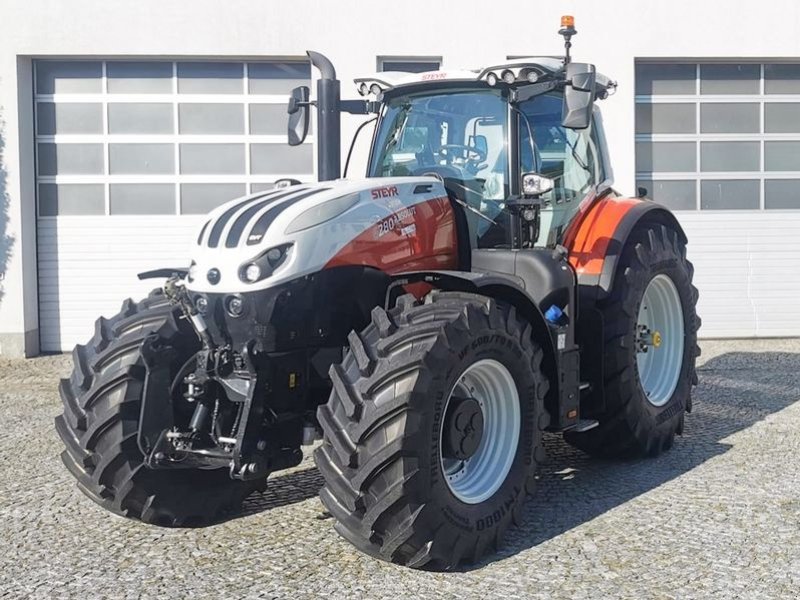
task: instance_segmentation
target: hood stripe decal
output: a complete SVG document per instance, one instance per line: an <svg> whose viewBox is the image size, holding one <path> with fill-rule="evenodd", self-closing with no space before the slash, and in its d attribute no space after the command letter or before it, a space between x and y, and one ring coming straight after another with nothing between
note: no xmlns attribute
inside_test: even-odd
<svg viewBox="0 0 800 600"><path fill-rule="evenodd" d="M254 203L238 216L229 231L225 246L228 248L234 248L238 246L242 234L250 219L258 212L266 206L276 200L287 197L286 193L285 195L268 198L259 202ZM306 197L319 190L311 190L310 192L306 192L298 197L300 199ZM292 192L300 192L308 188L296 188ZM290 200L286 200L281 204L284 204Z"/></svg>
<svg viewBox="0 0 800 600"><path fill-rule="evenodd" d="M202 240L205 233L211 221L209 220L210 221L206 221L206 222L201 230L197 240L197 245L202 245Z"/></svg>
<svg viewBox="0 0 800 600"><path fill-rule="evenodd" d="M224 229L229 220L240 210L249 204L269 196L272 201L290 194L298 190L291 190L287 191L279 190L277 191L271 191L253 196L248 197L225 211L216 221L213 226L209 235L208 246L213 248L217 247Z"/></svg>
<svg viewBox="0 0 800 600"><path fill-rule="evenodd" d="M247 245L251 245L258 244L261 240L269 227L276 218L287 208L302 200L307 198L317 193L329 190L329 186L310 190L300 195L281 203L277 206L270 209L262 215L255 224L248 235Z"/></svg>

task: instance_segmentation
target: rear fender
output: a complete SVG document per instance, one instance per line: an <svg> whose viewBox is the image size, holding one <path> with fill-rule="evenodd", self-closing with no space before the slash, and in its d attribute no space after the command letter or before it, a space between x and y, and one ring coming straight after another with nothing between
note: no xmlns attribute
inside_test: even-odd
<svg viewBox="0 0 800 600"><path fill-rule="evenodd" d="M521 280L517 277L500 273L448 271L419 271L399 274L393 277L393 282L387 293L387 309L391 306L396 295L392 290L400 290L408 286L425 285L426 289L434 288L446 291L459 291L484 295L514 306L518 314L530 323L534 340L541 345L543 352L542 369L551 384L545 400L545 405L553 421L550 426L557 426L560 392L559 388L560 378L557 366L557 352L547 321L533 298L525 290Z"/></svg>
<svg viewBox="0 0 800 600"><path fill-rule="evenodd" d="M576 272L581 298L585 300L600 300L608 296L613 288L618 264L623 250L632 231L641 222L662 224L676 231L683 242L687 241L686 235L674 215L666 208L651 201L638 199L623 199L606 196L594 202L574 223L565 236L565 245L569 251L569 260Z"/></svg>
<svg viewBox="0 0 800 600"><path fill-rule="evenodd" d="M589 391L581 398L581 414L588 418L602 414L605 409L604 384L603 380L604 366L604 325L601 311L595 307L598 302L608 297L613 290L621 255L634 229L641 223L662 224L676 231L680 239L686 244L686 235L675 217L668 209L651 201L636 199L623 199L607 196L592 203L567 232L564 242L569 251L569 260L577 273L579 314L577 329L577 337L580 350L582 379L590 384Z"/></svg>

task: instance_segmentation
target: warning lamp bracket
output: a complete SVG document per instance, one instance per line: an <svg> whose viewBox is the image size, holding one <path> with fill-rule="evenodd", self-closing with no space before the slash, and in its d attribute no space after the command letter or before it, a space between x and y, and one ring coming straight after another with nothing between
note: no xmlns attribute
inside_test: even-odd
<svg viewBox="0 0 800 600"><path fill-rule="evenodd" d="M569 64L571 61L570 51L572 46L571 38L578 33L574 26L574 20L572 17L564 16L561 21L561 29L558 31L559 35L563 36L565 41L565 57L564 61L565 65Z"/></svg>

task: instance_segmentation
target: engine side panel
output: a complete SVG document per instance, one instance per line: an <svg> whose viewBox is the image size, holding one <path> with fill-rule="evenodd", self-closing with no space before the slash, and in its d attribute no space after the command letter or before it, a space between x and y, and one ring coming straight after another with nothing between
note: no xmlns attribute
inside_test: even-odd
<svg viewBox="0 0 800 600"><path fill-rule="evenodd" d="M377 222L350 241L327 262L325 268L355 265L370 266L389 274L401 272L431 269L455 269L457 265L457 241L455 215L447 196L406 207L398 203L397 211Z"/></svg>
<svg viewBox="0 0 800 600"><path fill-rule="evenodd" d="M215 293L248 293L262 290L330 268L341 266L370 266L388 273L417 268L454 268L457 264L456 217L441 182L431 177L399 177L354 181L341 180L301 185L235 200L213 211L192 249L192 260L186 285L192 292ZM252 283L243 276L246 266L261 260L262 276ZM280 252L279 259L267 268L263 264L270 250Z"/></svg>

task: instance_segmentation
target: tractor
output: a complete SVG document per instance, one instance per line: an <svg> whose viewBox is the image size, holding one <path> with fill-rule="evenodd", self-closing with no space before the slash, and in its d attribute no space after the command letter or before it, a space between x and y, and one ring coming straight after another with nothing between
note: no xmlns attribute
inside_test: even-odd
<svg viewBox="0 0 800 600"><path fill-rule="evenodd" d="M295 146L305 140L312 111L316 111L318 183L280 180L273 189L230 201L211 212L193 240L186 266L141 273L164 284L140 302L126 300L117 316L97 320L92 340L73 350L74 371L59 384L64 411L54 422L65 447L61 457L85 494L113 513L160 526L200 526L236 511L248 495L265 489L269 474L299 465L307 445L325 482L319 497L340 536L373 557L414 568L450 569L480 559L501 544L504 532L523 517L523 500L536 491L538 466L544 461L543 432L562 433L566 442L595 457L654 456L671 447L692 407L690 390L697 382L697 295L682 228L669 210L643 197L624 198L615 191L598 104L617 87L590 64L571 61L574 20L565 16L559 32L565 39L564 58L526 58L475 70L443 70L421 73L383 72L355 80L360 100L343 100L333 64L322 53L307 53L320 74L314 101L307 86L294 89L288 105L288 141ZM341 114L372 115L374 130L365 179L341 179Z"/></svg>

